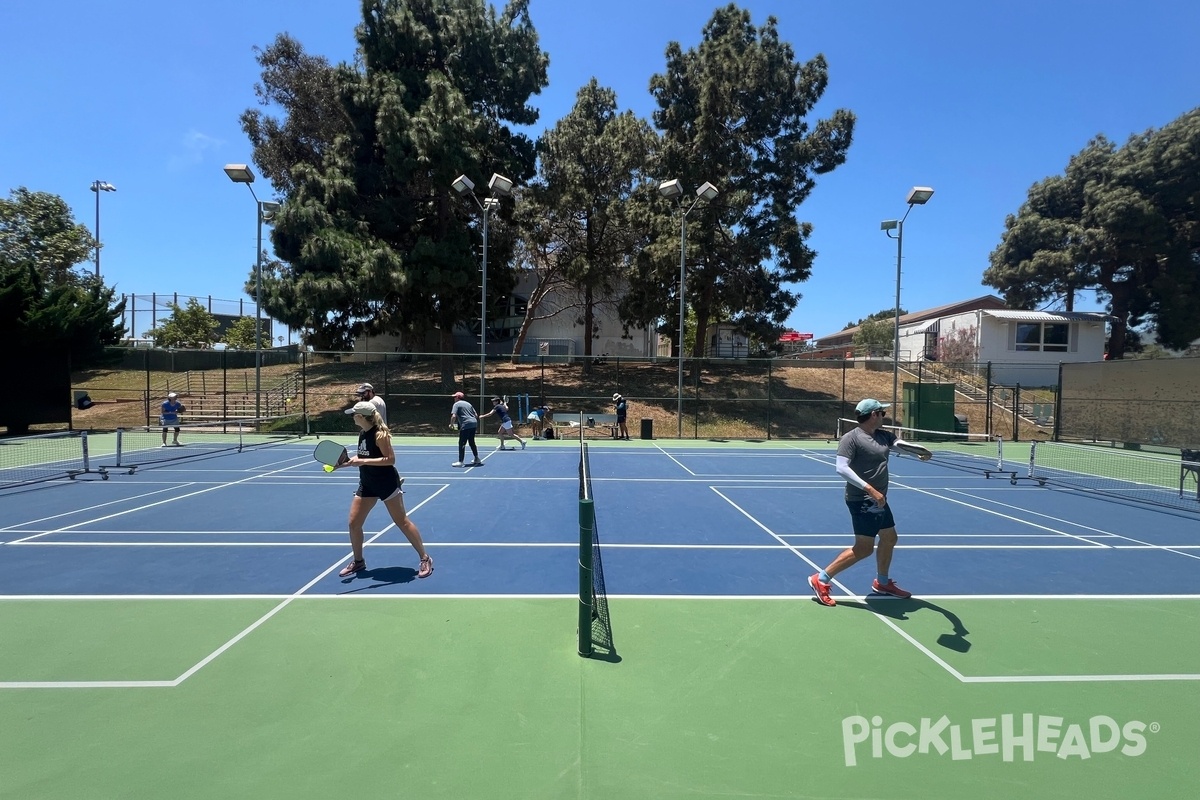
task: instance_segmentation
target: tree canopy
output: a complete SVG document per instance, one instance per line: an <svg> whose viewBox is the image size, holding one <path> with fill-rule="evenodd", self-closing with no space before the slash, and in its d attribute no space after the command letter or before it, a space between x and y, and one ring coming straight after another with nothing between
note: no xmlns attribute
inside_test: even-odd
<svg viewBox="0 0 1200 800"><path fill-rule="evenodd" d="M638 261L637 291L622 305L626 319L647 324L675 305L669 295L676 286L680 253L679 216L694 200L690 193L707 180L721 191L714 201L697 205L688 216L686 300L696 313L697 332L693 355L703 349L709 324L724 319L767 341L774 341L800 297L783 286L808 279L816 254L806 243L813 227L796 219L796 209L811 195L818 175L828 173L845 161L856 119L850 110L836 109L828 118L811 121L807 118L823 95L830 77L823 55L798 63L791 45L780 40L775 17L768 17L764 26L754 27L749 13L731 4L717 9L705 27L700 45L686 52L674 41L666 50L666 71L651 78L650 89L658 107L652 118L662 137L658 179L678 179L688 188L682 208L660 201L650 240ZM678 325L667 312L668 329Z"/></svg>
<svg viewBox="0 0 1200 800"><path fill-rule="evenodd" d="M1002 291L1009 306L1020 307L1061 299L1071 311L1076 291L1096 288L1113 317L1108 350L1110 358L1122 358L1128 346L1128 331L1144 323L1152 323L1158 344L1181 349L1200 334L1200 255L1200 139L1200 112L1197 108L1160 129L1134 136L1120 149L1101 135L1070 159L1064 174L1035 183L1017 214L1008 216L1000 244L993 252L982 282Z"/></svg>
<svg viewBox="0 0 1200 800"><path fill-rule="evenodd" d="M597 326L595 312L600 305L615 309L617 299L628 290L628 265L644 237L631 202L637 191L646 188L645 170L655 150L656 137L647 123L628 112L618 112L614 91L601 87L594 78L579 90L574 108L538 141L538 176L521 195L516 214L521 236L527 240L524 253L554 253L536 265L540 289L553 279L559 312L575 311L576 322L585 331L583 355L589 355ZM544 292L535 290L527 311L527 321L536 315Z"/></svg>
<svg viewBox="0 0 1200 800"><path fill-rule="evenodd" d="M172 313L170 317L165 320L157 327L147 332L147 336L153 338L156 347L170 347L194 349L209 348L216 342L216 331L220 323L195 297L188 299L187 305L182 307L174 303L166 304ZM251 320L251 336L253 336L253 320Z"/></svg>
<svg viewBox="0 0 1200 800"><path fill-rule="evenodd" d="M103 362L104 347L121 341L124 300L116 301L113 291L94 276L78 270L96 244L86 227L73 221L69 207L59 196L20 188L13 190L9 199L0 199L0 332L7 347L47 348L53 345L65 345L75 369L85 368Z"/></svg>
<svg viewBox="0 0 1200 800"><path fill-rule="evenodd" d="M533 125L538 114L526 101L546 84L546 60L528 15L528 0L512 0L499 14L484 0L365 0L363 23L356 29L361 67L342 64L334 72L338 99L349 126L320 157L295 163L290 172L294 186L275 221L271 240L282 262L265 271L263 307L279 320L292 324L310 324L334 341L365 333L441 330L443 351L452 349L452 328L477 316L474 290L479 270L473 227L479 224L479 207L455 196L450 183L463 171L482 187L493 170L521 183L534 175L534 142L509 127ZM506 267L514 245L502 223L489 243L490 281L502 297L513 281ZM500 220L511 217L511 202L501 205Z"/></svg>

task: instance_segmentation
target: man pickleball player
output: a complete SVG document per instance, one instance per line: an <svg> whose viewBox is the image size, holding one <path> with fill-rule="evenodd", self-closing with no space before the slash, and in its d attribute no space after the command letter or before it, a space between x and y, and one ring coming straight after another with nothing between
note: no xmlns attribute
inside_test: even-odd
<svg viewBox="0 0 1200 800"><path fill-rule="evenodd" d="M916 454L923 461L930 459L929 451L905 442L889 431L881 429L889 405L873 399L863 399L856 407L857 425L840 438L836 458L836 472L846 480L845 501L850 513L855 538L853 546L843 551L824 569L808 578L818 602L826 606L837 605L830 595L831 583L836 575L876 552L877 573L871 591L899 598L911 598L911 593L898 586L888 575L897 536L891 505L887 501L888 479L888 460L892 447ZM875 538L880 540L876 549Z"/></svg>
<svg viewBox="0 0 1200 800"><path fill-rule="evenodd" d="M162 427L162 446L167 447L168 426L173 429L173 446L181 446L179 439L181 429L179 414L185 411L185 407L178 399L177 393L169 392L165 401L161 404L160 413L160 423Z"/></svg>

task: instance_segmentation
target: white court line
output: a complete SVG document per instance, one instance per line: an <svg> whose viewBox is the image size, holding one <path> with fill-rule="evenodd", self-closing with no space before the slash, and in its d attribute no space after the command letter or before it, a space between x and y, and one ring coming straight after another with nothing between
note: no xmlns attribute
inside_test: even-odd
<svg viewBox="0 0 1200 800"><path fill-rule="evenodd" d="M342 557L294 593L288 595L276 606L172 681L34 681L0 682L0 689L63 689L86 688L143 688L176 687L221 655L285 608L309 589L339 567L346 558ZM395 526L391 522L363 544L370 544ZM415 511L449 487L443 486L411 511Z"/></svg>
<svg viewBox="0 0 1200 800"><path fill-rule="evenodd" d="M1044 530L1085 543L1093 548L1106 549L1110 546L1081 537L1027 520L970 503L954 499L930 490L923 489L905 484L896 482L898 486L951 503L964 506L984 513L994 515L1021 524Z"/></svg>
<svg viewBox="0 0 1200 800"><path fill-rule="evenodd" d="M15 540L9 541L6 545L20 544L44 536L57 533L67 532L80 526L93 524L158 506L174 502L210 492L222 488L234 486L258 479L260 477L273 474L294 468L296 464L288 467L284 467L264 473L252 475L239 480L221 483L202 489L151 503L141 505L112 514L90 519L82 522ZM187 482L175 488L186 488L194 484Z"/></svg>
<svg viewBox="0 0 1200 800"><path fill-rule="evenodd" d="M966 496L981 502L991 503L1002 507L1017 509L1027 514L1047 519L1088 531L1092 531L1098 536L1117 536L1117 534L1106 531L1059 517L1038 512L1018 506L983 497L961 490L946 487L945 491Z"/></svg>
<svg viewBox="0 0 1200 800"><path fill-rule="evenodd" d="M850 592L846 586L835 579L832 583L861 603L878 619L897 633L919 651L962 683L1021 683L1122 681L1127 682L1150 681L1187 681L1200 680L1200 675L1186 674L1173 674L1066 676L965 676L905 631L892 620L870 608L865 597ZM714 492L762 529L782 543L788 543L723 494L716 487L712 487ZM790 545L789 549L801 559L819 571L817 564ZM949 501L1001 516L1007 516L948 498L932 495ZM1090 549L1072 545L1070 549ZM1063 534L1082 541L1088 540Z"/></svg>
<svg viewBox="0 0 1200 800"><path fill-rule="evenodd" d="M293 593L264 593L260 594L197 594L63 595L0 595L0 601L39 601L147 601L156 600L179 601L200 601L283 599L293 597ZM1200 601L1200 594L1148 594L1142 595L1120 594L1041 595L1025 594L983 594L977 595L947 594L943 595L923 595L915 599L929 601L1102 601L1177 600ZM342 594L310 594L298 599L304 600L317 599L349 600L354 599L400 600L451 599L578 599L577 593L431 593L418 594L388 593L346 595ZM608 594L609 599L628 600L744 601L811 601L812 593L779 595L704 595L682 594ZM898 598L871 595L870 602L898 602Z"/></svg>
<svg viewBox="0 0 1200 800"><path fill-rule="evenodd" d="M142 493L119 499L74 509L63 513L37 518L20 523L1 528L0 531L17 532L24 532L25 527L36 523L49 521L63 517L76 515L118 504L132 501L180 488L192 484L188 482L175 482L164 488Z"/></svg>
<svg viewBox="0 0 1200 800"><path fill-rule="evenodd" d="M105 547L228 548L242 548L246 547L267 548L343 547L345 542L309 541L290 542L286 541L160 541L29 541L9 542L15 547ZM896 546L897 550L1076 550L1094 552L1097 548L1079 544L1050 545L1018 544L908 544ZM793 545L698 544L640 543L605 543L603 549L639 549L718 550L793 550ZM532 542L518 543L486 542L441 542L432 539L427 544L440 547L519 548L578 548L578 543L562 542ZM1137 550L1177 550L1184 547L1164 547L1150 545L1117 545L1108 549ZM799 544L806 550L843 550L848 547L845 543L835 544ZM376 547L409 547L408 542L377 543ZM1194 546L1183 546L1200 550L1200 545Z"/></svg>
<svg viewBox="0 0 1200 800"><path fill-rule="evenodd" d="M660 446L656 444L655 447L677 465L691 476L697 475L672 455L668 453Z"/></svg>

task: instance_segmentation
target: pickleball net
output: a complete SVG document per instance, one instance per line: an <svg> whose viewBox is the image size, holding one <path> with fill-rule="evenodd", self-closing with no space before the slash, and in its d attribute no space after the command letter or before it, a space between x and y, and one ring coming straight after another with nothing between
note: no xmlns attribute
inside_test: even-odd
<svg viewBox="0 0 1200 800"><path fill-rule="evenodd" d="M1125 500L1156 505L1200 514L1200 450L1180 449L1177 454L1131 452L1108 443L1071 443L1048 441L1034 441L1030 446L1028 472L1020 477L1046 484L1056 485Z"/></svg>
<svg viewBox="0 0 1200 800"><path fill-rule="evenodd" d="M889 431L902 440L923 446L932 452L930 463L958 470L980 473L989 478L993 475L1002 475L1011 479L1016 477L1019 466L1006 463L1004 442L1002 437L984 433L969 433L931 430L885 424L881 429ZM837 439L859 424L854 420L842 418L837 421Z"/></svg>
<svg viewBox="0 0 1200 800"><path fill-rule="evenodd" d="M615 653L604 579L600 542L593 500L588 444L581 441L579 469L579 593L578 628L578 651L581 656L592 656L597 648Z"/></svg>
<svg viewBox="0 0 1200 800"><path fill-rule="evenodd" d="M66 431L46 434L12 437L0 439L0 489L31 484L63 478L71 478L90 471L86 432Z"/></svg>
<svg viewBox="0 0 1200 800"><path fill-rule="evenodd" d="M307 433L307 420L303 414L260 418L244 418L198 422L186 422L180 426L180 445L174 445L174 426L167 426L165 445L162 426L123 428L116 430L115 452L100 466L105 469L117 468L132 471L140 467L242 451L280 444L297 439Z"/></svg>

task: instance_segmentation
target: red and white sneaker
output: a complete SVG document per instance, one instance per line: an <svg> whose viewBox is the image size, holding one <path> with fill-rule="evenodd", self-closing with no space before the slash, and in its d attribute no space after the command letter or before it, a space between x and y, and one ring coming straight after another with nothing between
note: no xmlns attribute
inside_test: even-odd
<svg viewBox="0 0 1200 800"><path fill-rule="evenodd" d="M912 598L912 593L903 589L896 584L894 580L889 579L887 583L881 584L876 578L872 584L872 592L879 594L884 594L903 599Z"/></svg>
<svg viewBox="0 0 1200 800"><path fill-rule="evenodd" d="M818 602L825 606L833 607L837 604L830 595L831 584L821 582L819 578L819 574L814 574L809 577L808 581L815 595Z"/></svg>
<svg viewBox="0 0 1200 800"><path fill-rule="evenodd" d="M366 569L366 565L365 560L351 560L339 573L339 577L347 577L357 573Z"/></svg>
<svg viewBox="0 0 1200 800"><path fill-rule="evenodd" d="M434 568L432 558L428 556L424 558L420 559L419 568L417 575L418 578L428 578L432 573Z"/></svg>

